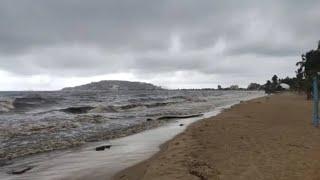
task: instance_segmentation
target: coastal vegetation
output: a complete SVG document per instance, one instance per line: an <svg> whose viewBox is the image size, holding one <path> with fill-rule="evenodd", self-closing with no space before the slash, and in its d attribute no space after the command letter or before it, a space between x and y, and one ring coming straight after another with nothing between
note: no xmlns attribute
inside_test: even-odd
<svg viewBox="0 0 320 180"><path fill-rule="evenodd" d="M299 91L303 91L307 93L307 98L310 99L311 97L312 82L312 78L317 75L317 72L320 72L320 42L319 40L317 49L313 50L311 50L301 56L301 61L297 62L296 65L298 68L296 72L296 76L297 78Z"/></svg>
<svg viewBox="0 0 320 180"><path fill-rule="evenodd" d="M263 85L263 89L264 89L266 93L272 93L277 92L283 90L283 89L280 84L285 84L289 85L290 89L290 90L295 91L302 92L306 93L307 97L307 99L311 99L312 93L311 95L312 85L312 78L317 75L318 72L320 72L320 42L319 40L317 49L313 49L301 55L301 60L296 63L297 69L295 72L296 76L291 78L287 77L283 79L279 79L277 75L275 75Z"/></svg>

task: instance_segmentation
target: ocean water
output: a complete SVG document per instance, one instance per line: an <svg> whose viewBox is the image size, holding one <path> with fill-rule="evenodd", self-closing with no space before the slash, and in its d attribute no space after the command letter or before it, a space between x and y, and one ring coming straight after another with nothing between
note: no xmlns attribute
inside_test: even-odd
<svg viewBox="0 0 320 180"><path fill-rule="evenodd" d="M174 117L182 117L192 115L199 115L250 97L261 96L264 92L254 91L225 91L203 90L152 90L148 91L82 91L24 92L0 92L0 166L5 166L11 159L37 153L59 149L63 149L87 143L115 138L125 136L168 123Z"/></svg>

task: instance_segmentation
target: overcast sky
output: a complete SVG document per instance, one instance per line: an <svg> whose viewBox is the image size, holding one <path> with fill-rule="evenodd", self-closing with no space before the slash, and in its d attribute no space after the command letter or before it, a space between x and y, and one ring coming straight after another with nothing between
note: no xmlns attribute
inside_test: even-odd
<svg viewBox="0 0 320 180"><path fill-rule="evenodd" d="M151 0L20 0L0 0L0 90L53 90L100 80L113 79L149 82L169 88L192 88L215 87L219 84L225 87L235 83L245 87L251 82L263 83L273 75L277 73L280 77L294 76L295 62L299 60L302 53L315 47L319 37L320 27L320 1L302 0L270 0L266 1L254 0Z"/></svg>

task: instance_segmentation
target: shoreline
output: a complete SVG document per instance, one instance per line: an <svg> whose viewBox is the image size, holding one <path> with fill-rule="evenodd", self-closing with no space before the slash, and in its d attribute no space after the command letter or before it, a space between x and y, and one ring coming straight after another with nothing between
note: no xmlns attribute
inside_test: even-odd
<svg viewBox="0 0 320 180"><path fill-rule="evenodd" d="M206 105L213 106L208 109L204 108L193 111L191 110L166 112L166 106L175 108L175 102L178 106L189 101L182 101L180 105L177 101L170 101L163 103L146 103L147 101L141 104L137 103L132 103L130 108L128 105L116 107L117 111L110 114L105 114L104 109L112 106L86 105L89 107L95 107L93 112L89 111L82 114L69 114L62 111L65 109L78 107L80 109L87 106L79 106L72 105L64 107L41 111L31 111L30 115L29 113L19 115L15 121L10 121L11 116L13 116L15 112L8 112L8 114L3 114L8 118L2 122L0 130L4 139L3 144L5 144L0 152L0 167L10 164L14 160L44 153L49 153L54 151L80 147L88 143L109 140L123 137L138 133L146 130L156 128L166 124L174 115L181 116L178 114L187 115L201 114L211 110L216 105L208 103ZM236 92L237 96L249 96L260 92L256 91L249 91L245 93ZM49 99L43 98L39 98L48 101L54 101L52 97L59 97L62 95L51 95ZM161 113L151 109L158 106L164 106L164 109L160 108ZM124 107L129 108L128 112L119 110ZM184 99L189 96L177 96L175 95L171 97L178 97ZM55 115L50 112L61 112L62 114ZM137 111L133 110L135 106L139 107ZM143 110L141 113L138 113L141 106ZM22 121L20 123L20 116L24 116ZM209 97L219 98L215 95ZM124 118L129 113L128 119ZM39 97L44 96L39 93ZM42 116L42 113L47 114ZM135 120L130 120L135 118ZM26 136L29 138L24 138Z"/></svg>
<svg viewBox="0 0 320 180"><path fill-rule="evenodd" d="M138 163L134 165L124 169L118 172L113 176L110 178L113 180L140 180L141 177L145 172L149 166L150 163L157 160L168 148L170 144L178 138L179 138L184 135L183 133L196 124L206 120L214 118L219 115L228 111L234 107L239 105L253 101L259 100L260 99L269 98L268 94L263 96L256 97L246 100L242 100L239 102L235 103L222 107L220 107L214 115L207 117L202 118L188 125L185 130L178 134L173 137L162 144L159 145L159 151L154 154L149 158ZM129 178L125 176L129 173Z"/></svg>
<svg viewBox="0 0 320 180"><path fill-rule="evenodd" d="M70 144L66 144L57 148L53 148L49 150L43 150L35 148L31 150L33 151L25 154L19 154L15 156L9 156L8 154L4 154L5 158L0 158L0 168L11 164L14 162L19 161L19 160L28 158L45 154L47 154L75 149L83 148L88 146L88 144L103 142L121 138L133 135L145 131L154 129L162 126L172 120L168 120L164 119L165 120L160 120L158 121L154 120L150 122L146 120L146 121L139 124L137 124L121 129L115 131L107 132L106 131L106 135L99 135L103 137L102 139L91 137L93 138L90 139L94 139L96 140L83 141L77 142L73 142ZM23 151L27 151L26 149Z"/></svg>
<svg viewBox="0 0 320 180"><path fill-rule="evenodd" d="M144 162L158 154L166 145L168 141L171 141L182 133L191 125L205 119L214 117L236 105L246 101L250 101L254 99L261 98L261 94L257 96L241 98L236 102L219 107L212 111L202 114L202 116L197 116L188 118L184 118L173 120L162 126L147 130L142 132L125 137L123 138L128 138L142 135L142 140L144 141L146 136L155 136L152 141L156 141L156 143L150 143L150 141L148 146L153 148L152 152L149 152L143 155L142 152L138 152L140 154L142 154L140 158L135 161L137 162L126 167L121 167L119 170L111 172L106 171L105 167L100 167L99 166L100 170L96 170L86 174L74 175L62 178L59 180L67 180L71 179L76 180L85 180L91 178L98 180L112 179L119 173L131 167ZM168 137L164 139L160 137L162 133L166 133L166 130L169 135ZM131 154L137 153L137 152L128 152ZM160 131L160 133L154 133L156 131ZM141 149L140 151L145 151L145 149ZM148 133L145 135L142 134ZM172 129L174 130L169 130ZM158 138L157 135L158 134Z"/></svg>
<svg viewBox="0 0 320 180"><path fill-rule="evenodd" d="M9 180L18 176L5 175L5 173L12 169L17 169L14 167L23 167L27 164L31 164L34 168L20 176L19 174L19 178L44 179L86 179L93 176L96 179L106 179L105 176L111 177L116 173L124 169L151 157L159 151L159 146L169 140L173 138L178 134L184 131L187 126L193 122L217 115L224 109L244 101L260 97L262 95L255 95L253 96L240 98L233 103L227 104L223 106L217 107L214 111L206 113L204 116L185 119L178 119L172 121L166 125L122 138L109 141L93 143L89 146L75 150L77 151L62 152L57 154L51 153L42 155L47 157L40 157L36 156L29 158L23 159L23 161L7 166L1 170L0 177ZM99 153L92 151L96 146L103 144L104 143L113 144L112 149ZM106 156L100 156L107 152ZM179 124L185 124L182 126Z"/></svg>
<svg viewBox="0 0 320 180"><path fill-rule="evenodd" d="M251 100L238 104L214 117L201 120L189 126L186 130L167 142L161 145L161 150L149 159L117 173L112 179L130 180L143 179L258 179L320 179L320 173L316 170L320 168L320 153L317 152L320 148L320 130L311 126L311 101L305 101L305 97L290 93L283 93Z"/></svg>

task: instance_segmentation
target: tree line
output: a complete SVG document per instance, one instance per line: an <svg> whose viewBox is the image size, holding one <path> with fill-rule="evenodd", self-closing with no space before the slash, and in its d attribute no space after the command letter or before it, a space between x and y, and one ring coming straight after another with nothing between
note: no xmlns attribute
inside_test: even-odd
<svg viewBox="0 0 320 180"><path fill-rule="evenodd" d="M296 76L292 78L287 77L283 79L277 79L279 78L275 75L263 85L263 89L268 93L272 93L274 92L281 91L281 83L284 83L289 85L291 90L301 92L305 92L307 96L308 99L310 99L312 95L312 81L313 77L319 75L316 73L320 72L320 40L318 43L318 47L309 51L304 54L301 55L301 60L296 63L297 69L295 72Z"/></svg>

